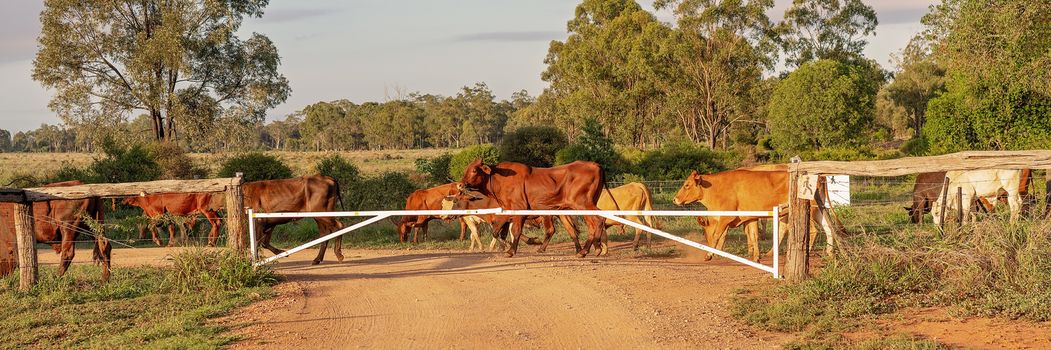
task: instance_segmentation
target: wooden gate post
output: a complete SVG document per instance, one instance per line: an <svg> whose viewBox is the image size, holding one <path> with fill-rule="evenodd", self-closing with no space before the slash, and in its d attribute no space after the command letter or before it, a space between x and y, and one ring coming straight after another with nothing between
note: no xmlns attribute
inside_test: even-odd
<svg viewBox="0 0 1051 350"><path fill-rule="evenodd" d="M228 247L243 252L246 248L245 240L246 230L246 216L244 210L244 204L242 186L242 173L238 173L227 188L226 199Z"/></svg>
<svg viewBox="0 0 1051 350"><path fill-rule="evenodd" d="M786 250L785 279L793 282L805 280L809 277L809 269L808 244L809 236L806 231L809 227L808 217L810 201L806 199L800 199L798 184L802 174L796 169L794 163L789 179L789 216L790 228L787 239L788 245Z"/></svg>
<svg viewBox="0 0 1051 350"><path fill-rule="evenodd" d="M29 292L36 284L38 275L37 252L35 248L34 224L31 215L31 203L23 201L14 204L14 218L16 241L20 280L19 285L19 290L23 292Z"/></svg>
<svg viewBox="0 0 1051 350"><path fill-rule="evenodd" d="M946 207L949 202L947 197L948 193L948 186L949 180L947 176L943 180L941 195L941 204L940 213L932 213L932 215L939 215L940 222L939 229L939 238L942 231L944 231L945 221L945 215Z"/></svg>
<svg viewBox="0 0 1051 350"><path fill-rule="evenodd" d="M957 220L958 228L962 228L963 222L964 209L963 205L964 205L962 197L962 187L957 187L956 196L956 202L958 206L957 211Z"/></svg>

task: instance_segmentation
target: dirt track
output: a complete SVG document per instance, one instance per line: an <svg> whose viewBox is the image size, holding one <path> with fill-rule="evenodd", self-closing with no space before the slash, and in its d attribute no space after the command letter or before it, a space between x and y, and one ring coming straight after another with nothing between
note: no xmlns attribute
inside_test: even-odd
<svg viewBox="0 0 1051 350"><path fill-rule="evenodd" d="M728 263L700 264L679 260L618 258L579 259L569 256L569 250L554 249L557 253L542 255L528 252L510 260L494 254L421 251L351 251L346 262L309 266L313 251L300 254L277 268L289 281L279 286L281 297L250 306L224 321L247 339L234 348L272 347L281 344L303 344L323 348L674 348L693 347L772 348L783 339L770 334L756 334L727 317L726 297L737 287L768 281L769 274Z"/></svg>
<svg viewBox="0 0 1051 350"><path fill-rule="evenodd" d="M345 250L348 259L343 264L330 261L314 267L309 264L317 250L305 250L278 264L277 271L287 279L276 287L279 296L245 307L218 321L243 338L232 348L452 348L475 349L507 348L524 349L549 348L776 348L796 336L754 330L729 317L728 299L738 288L771 282L770 275L726 260L700 262L699 255L673 259L632 257L626 243L615 244L612 257L579 259L570 255L569 246L553 246L549 254L536 254L527 246L518 257L507 259L500 254L441 251L417 251ZM944 316L944 311L920 310L879 322L884 334L909 333L961 347L1035 349L1051 347L1051 325L983 318L960 319ZM163 265L171 263L166 257L179 249L164 248L115 249L114 266ZM40 250L41 264L57 263L56 253ZM90 262L90 250L78 250L75 263ZM849 337L882 337L867 330Z"/></svg>

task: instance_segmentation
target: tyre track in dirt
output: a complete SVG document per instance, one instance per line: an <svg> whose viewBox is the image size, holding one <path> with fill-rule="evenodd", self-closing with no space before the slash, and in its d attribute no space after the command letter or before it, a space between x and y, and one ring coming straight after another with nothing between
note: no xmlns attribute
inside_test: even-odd
<svg viewBox="0 0 1051 350"><path fill-rule="evenodd" d="M621 246L613 258L574 258L569 251L541 255L525 253L511 260L495 254L422 251L351 251L346 262L309 266L310 252L303 252L280 264L276 270L288 279L279 289L281 296L247 307L222 321L243 338L232 348L264 348L301 343L317 348L504 348L527 349L556 348L680 348L684 347L769 348L782 342L783 336L755 333L727 316L725 300L733 289L768 280L770 275L729 263L696 263L683 259L638 259L628 257Z"/></svg>

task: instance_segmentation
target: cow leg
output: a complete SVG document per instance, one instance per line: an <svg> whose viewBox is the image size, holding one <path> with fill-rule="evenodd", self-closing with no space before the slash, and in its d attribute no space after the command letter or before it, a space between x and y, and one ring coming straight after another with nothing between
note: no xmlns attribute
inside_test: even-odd
<svg viewBox="0 0 1051 350"><path fill-rule="evenodd" d="M605 254L606 246L602 241L604 230L604 218L595 216L585 216L584 218L588 225L589 226L588 239L584 244L582 250L578 251L578 256L582 258L586 256L590 251L591 246L595 244L597 251L597 256L601 256ZM596 210L593 208L587 208L586 210Z"/></svg>
<svg viewBox="0 0 1051 350"><path fill-rule="evenodd" d="M211 226L208 237L208 247L214 247L218 236L218 231L220 224L220 220L216 212L211 210L205 212L205 217Z"/></svg>
<svg viewBox="0 0 1051 350"><path fill-rule="evenodd" d="M176 236L174 232L174 226L172 223L168 223L169 240L168 241L167 247L173 247L174 245L174 241Z"/></svg>
<svg viewBox="0 0 1051 350"><path fill-rule="evenodd" d="M497 219L492 222L492 229L493 239L490 244L489 251L493 251L495 245L498 241L501 245L501 250L506 250L508 247L508 243L504 241L503 237L508 231L509 228L507 219Z"/></svg>
<svg viewBox="0 0 1051 350"><path fill-rule="evenodd" d="M465 229L468 225L465 219L461 218L459 221L460 227L460 232L459 241L463 241L465 238ZM472 231L472 234L476 234L476 232ZM475 229L477 229L477 226L475 226Z"/></svg>
<svg viewBox="0 0 1051 350"><path fill-rule="evenodd" d="M524 227L524 216L514 216L511 220L511 236L512 242L510 242L510 248L507 250L506 255L508 258L512 257L516 254L518 246L521 240L522 231Z"/></svg>
<svg viewBox="0 0 1051 350"><path fill-rule="evenodd" d="M470 221L466 219L460 219L461 229L466 228L470 233L470 243L469 252L474 252L476 242L480 251L483 247L478 230L477 223L472 220Z"/></svg>
<svg viewBox="0 0 1051 350"><path fill-rule="evenodd" d="M315 218L319 231L319 237L325 236L333 232L334 219L330 218ZM320 264L324 259L326 249L328 245L328 241L320 242L318 254L312 262L313 265ZM339 236L332 238L334 255L336 255L337 261L343 261L341 250L336 247L341 245L341 237Z"/></svg>
<svg viewBox="0 0 1051 350"><path fill-rule="evenodd" d="M111 259L111 252L112 248L108 239L101 235L98 235L95 244L93 251L93 261L101 266L103 270L102 275L102 281L108 281L110 277Z"/></svg>
<svg viewBox="0 0 1051 350"><path fill-rule="evenodd" d="M1023 202L1020 196L1016 190L1014 193L1008 193L1008 204L1010 208L1010 222L1015 223L1019 218L1023 208Z"/></svg>
<svg viewBox="0 0 1051 350"><path fill-rule="evenodd" d="M759 254L760 256L758 243L759 241L759 229L758 220L754 220L746 224L744 228L745 234L747 239L748 249L748 253L751 260L756 262L760 262Z"/></svg>
<svg viewBox="0 0 1051 350"><path fill-rule="evenodd" d="M718 250L722 250L722 246L724 242L728 222L718 218L714 223L708 222L712 224L704 226L707 245ZM705 257L706 262L714 257L714 253L707 253Z"/></svg>
<svg viewBox="0 0 1051 350"><path fill-rule="evenodd" d="M578 236L578 231L573 220L567 216L563 215L558 217L571 238L574 244L576 251L579 253L582 249Z"/></svg>
<svg viewBox="0 0 1051 350"><path fill-rule="evenodd" d="M548 246L549 242L555 233L554 222L552 218L549 217L542 220L544 227L545 233L545 237L543 243L540 248L536 251L539 253L545 253Z"/></svg>
<svg viewBox="0 0 1051 350"><path fill-rule="evenodd" d="M259 239L258 239L260 247L265 248L269 250L276 255L284 253L284 250L276 248L270 244L270 241L274 226L264 224Z"/></svg>
<svg viewBox="0 0 1051 350"><path fill-rule="evenodd" d="M61 224L65 226L59 229L61 236L60 260L61 260L59 267L58 276L63 276L74 259L75 253L75 246L74 244L76 236L75 228L80 226L79 223L72 223L72 227L69 227L70 223L65 222Z"/></svg>

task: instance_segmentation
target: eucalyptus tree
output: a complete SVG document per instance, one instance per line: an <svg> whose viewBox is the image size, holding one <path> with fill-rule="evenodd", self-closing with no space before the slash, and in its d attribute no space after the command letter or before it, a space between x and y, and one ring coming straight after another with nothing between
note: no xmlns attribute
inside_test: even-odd
<svg viewBox="0 0 1051 350"><path fill-rule="evenodd" d="M281 61L276 48L266 36L255 32L244 40L236 34L245 17L261 17L268 0L47 0L41 14L42 30L32 76L43 85L57 92L48 105L69 124L130 115L136 111L145 111L150 117L154 139L175 140L178 123L213 123L221 118L238 118L245 122L262 122L265 111L284 101L291 94L287 79L277 71Z"/></svg>
<svg viewBox="0 0 1051 350"><path fill-rule="evenodd" d="M695 142L706 142L711 149L717 147L717 141L724 140L729 129L737 123L761 121L762 117L755 106L765 105L765 100L753 101L757 97L752 92L762 80L762 73L772 68L777 56L772 25L765 12L773 6L773 0L659 0L654 3L657 8L671 8L679 24L666 41L662 51L669 57L672 64L667 65L659 86L669 97L670 109L686 135Z"/></svg>
<svg viewBox="0 0 1051 350"><path fill-rule="evenodd" d="M843 62L852 62L862 57L862 52L867 44L865 37L874 34L878 21L875 10L861 0L794 0L792 5L785 11L784 19L779 25L781 42L790 66L799 66L809 61L820 59L831 59Z"/></svg>

